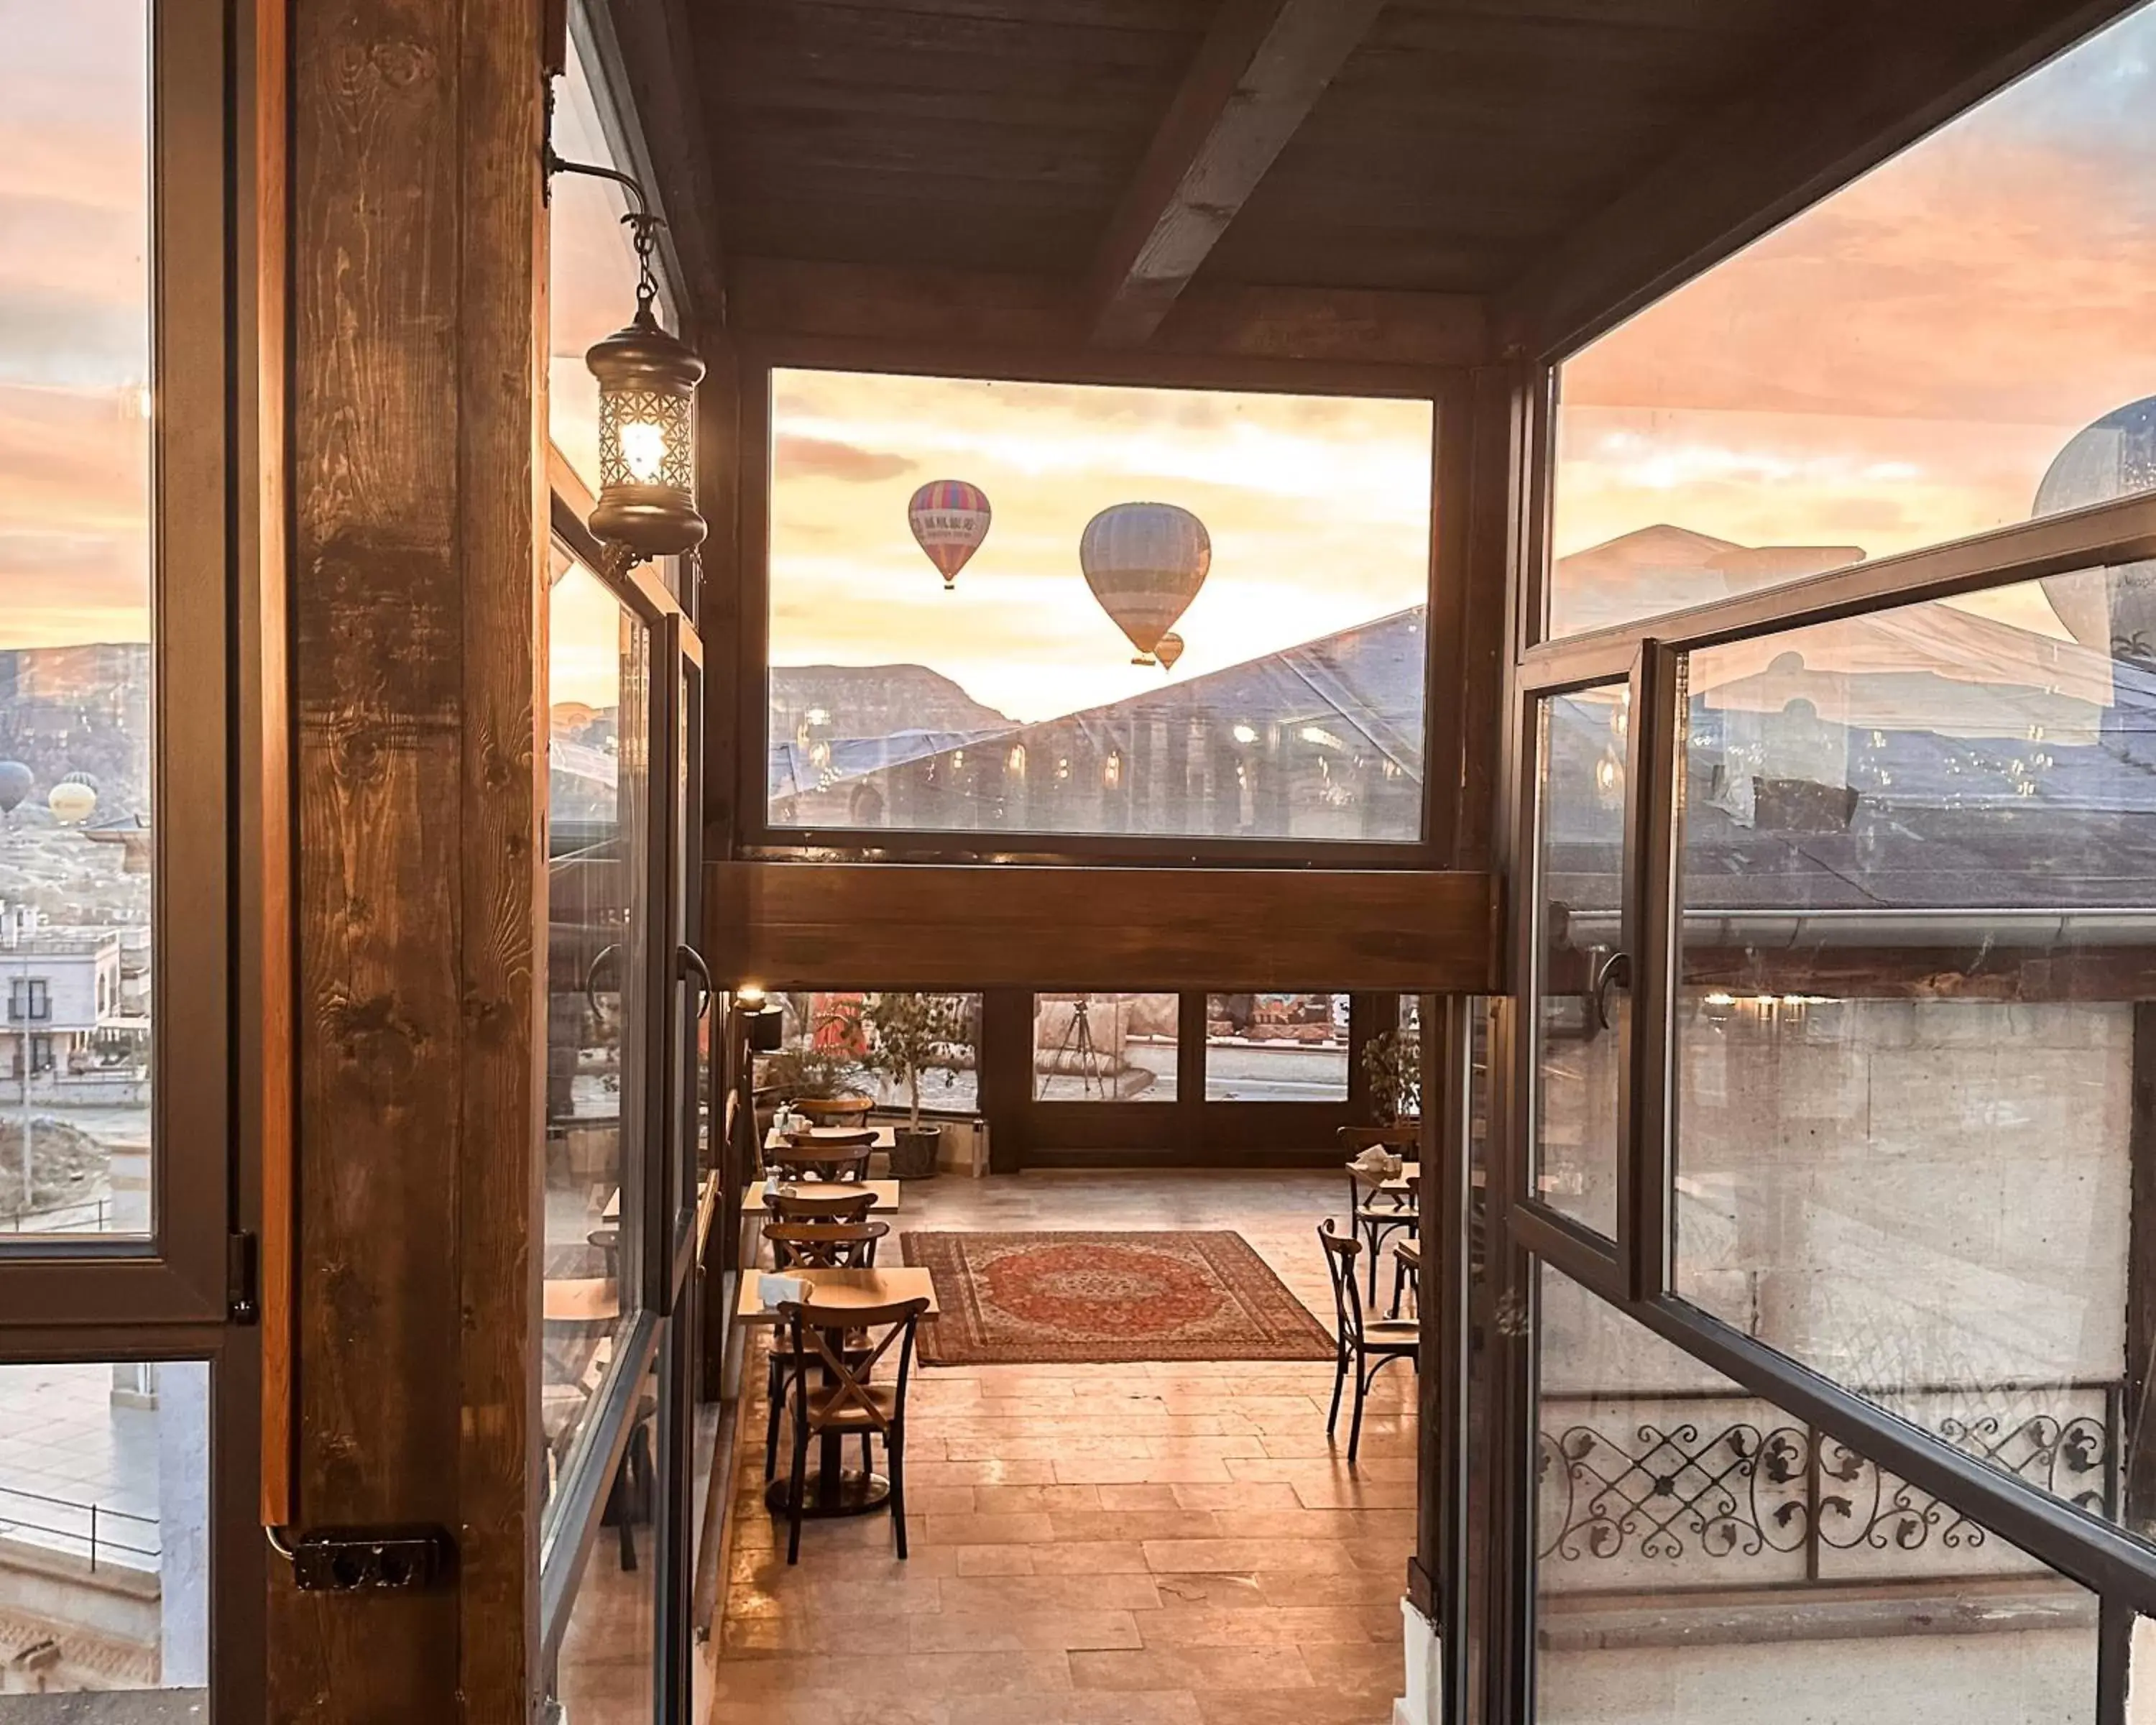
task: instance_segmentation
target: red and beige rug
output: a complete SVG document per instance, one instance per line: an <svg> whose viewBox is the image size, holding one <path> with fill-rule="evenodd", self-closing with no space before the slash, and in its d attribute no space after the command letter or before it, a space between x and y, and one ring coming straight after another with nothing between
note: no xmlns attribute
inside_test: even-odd
<svg viewBox="0 0 2156 1725"><path fill-rule="evenodd" d="M901 1236L905 1260L932 1271L941 1315L921 1331L921 1357L927 1364L1060 1363L1194 1360L1331 1360L1335 1352L1330 1335L1240 1235L1231 1231L906 1232Z"/></svg>

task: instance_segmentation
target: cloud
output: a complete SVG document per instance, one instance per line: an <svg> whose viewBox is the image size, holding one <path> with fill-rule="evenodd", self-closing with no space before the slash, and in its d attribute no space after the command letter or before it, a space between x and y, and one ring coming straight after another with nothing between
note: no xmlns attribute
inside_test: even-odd
<svg viewBox="0 0 2156 1725"><path fill-rule="evenodd" d="M913 459L891 453L862 449L847 442L796 434L782 434L776 439L776 465L788 480L824 477L850 484L869 484L891 480L914 471L917 465Z"/></svg>

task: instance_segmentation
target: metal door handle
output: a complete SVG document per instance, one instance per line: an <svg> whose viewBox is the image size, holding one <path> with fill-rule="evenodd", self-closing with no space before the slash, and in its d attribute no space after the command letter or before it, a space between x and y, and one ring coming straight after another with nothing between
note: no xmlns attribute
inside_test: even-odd
<svg viewBox="0 0 2156 1725"><path fill-rule="evenodd" d="M706 960L696 948L682 942L677 948L678 958L685 973L691 971L700 983L701 1000L697 1018L700 1021L707 1015L716 990L712 976Z"/></svg>
<svg viewBox="0 0 2156 1725"><path fill-rule="evenodd" d="M1632 963L1630 953L1620 951L1611 952L1597 968L1592 985L1593 1006L1596 1021L1602 1030L1614 1029L1615 1024L1610 1009L1609 994L1613 988L1622 988L1629 993L1631 983Z"/></svg>

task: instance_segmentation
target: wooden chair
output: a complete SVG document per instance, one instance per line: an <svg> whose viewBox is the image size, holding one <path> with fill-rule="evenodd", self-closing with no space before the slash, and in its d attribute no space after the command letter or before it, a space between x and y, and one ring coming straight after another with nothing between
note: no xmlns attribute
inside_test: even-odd
<svg viewBox="0 0 2156 1725"><path fill-rule="evenodd" d="M859 1220L798 1223L775 1220L764 1224L763 1235L772 1242L775 1267L782 1271L800 1268L873 1268L877 1245L890 1231L887 1223ZM767 1364L767 1389L766 1479L775 1472L780 1414L788 1375L802 1363L781 1332L773 1336Z"/></svg>
<svg viewBox="0 0 2156 1725"><path fill-rule="evenodd" d="M1419 1234L1419 1217L1414 1192L1388 1192L1370 1183L1350 1168L1349 1236L1367 1241L1368 1250L1368 1303L1376 1305L1378 1267L1386 1235L1402 1230L1412 1239ZM1420 1142L1419 1126L1342 1127L1336 1134L1345 1158L1350 1161L1366 1149L1378 1147L1399 1156L1413 1169ZM1391 1315L1398 1316L1399 1291L1397 1278Z"/></svg>
<svg viewBox="0 0 2156 1725"><path fill-rule="evenodd" d="M824 1222L772 1221L763 1226L764 1237L773 1243L775 1268L781 1271L810 1268L874 1268L877 1243L889 1235L888 1223L861 1219Z"/></svg>
<svg viewBox="0 0 2156 1725"><path fill-rule="evenodd" d="M788 1180L865 1181L876 1134L870 1129L841 1135L824 1134L814 1142L791 1142L769 1153L767 1160L771 1173Z"/></svg>
<svg viewBox="0 0 2156 1725"><path fill-rule="evenodd" d="M773 1220L786 1223L857 1222L866 1219L876 1203L873 1192L853 1191L827 1196L807 1189L790 1191L767 1191L763 1202Z"/></svg>
<svg viewBox="0 0 2156 1725"><path fill-rule="evenodd" d="M890 1496L896 1557L907 1558L904 1492L905 1405L919 1318L931 1303L924 1297L877 1307L820 1307L811 1302L784 1302L779 1311L798 1363L791 1373L794 1445L789 1491L788 1564L798 1563L809 1437L814 1435L860 1434L865 1458L872 1435L882 1436L890 1468ZM895 1381L886 1384L870 1382L875 1365L896 1348L897 1358ZM871 1337L880 1329L882 1336L856 1350L844 1337ZM811 1385L811 1367L820 1367L821 1383Z"/></svg>
<svg viewBox="0 0 2156 1725"><path fill-rule="evenodd" d="M1383 1366L1396 1359L1407 1358L1419 1373L1419 1323L1394 1319L1366 1322L1354 1263L1363 1249L1358 1240L1337 1236L1330 1217L1322 1221L1318 1232L1325 1252L1336 1307L1336 1380L1327 1427L1328 1440L1334 1435L1343 1386L1352 1373L1355 1388L1348 1458L1352 1468L1357 1459L1363 1414L1369 1384Z"/></svg>

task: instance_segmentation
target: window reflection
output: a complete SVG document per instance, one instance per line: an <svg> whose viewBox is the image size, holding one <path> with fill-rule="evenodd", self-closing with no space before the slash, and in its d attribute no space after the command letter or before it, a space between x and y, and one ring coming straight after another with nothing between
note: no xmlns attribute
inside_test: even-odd
<svg viewBox="0 0 2156 1725"><path fill-rule="evenodd" d="M2097 1633L2096 1599L1953 1509L1674 1348L1547 1266L1540 1273L1535 1484L1535 1717L1547 1725L1871 1725L1881 1719L1957 1725L2094 1725Z"/></svg>
<svg viewBox="0 0 2156 1725"><path fill-rule="evenodd" d="M589 570L559 555L549 600L549 933L546 1114L542 1420L547 1441L549 1491L569 1466L635 1308L645 1250L641 1137L644 977L649 964L649 634Z"/></svg>
<svg viewBox="0 0 2156 1725"><path fill-rule="evenodd" d="M1679 1289L1707 1308L1978 1457L2092 1512L2148 1530L2156 1515L2134 1481L2152 1293L2128 1253L2150 1126L2144 1063L2156 1056L2156 673L2138 644L2148 591L2139 568L2077 572L1997 594L1981 613L1958 603L1926 604L1698 654L1691 660L1682 844L1676 1260Z"/></svg>
<svg viewBox="0 0 2156 1725"><path fill-rule="evenodd" d="M2143 192L2156 161L2156 13L2143 9L1994 97L1597 341L1562 367L1549 627L1554 635L1634 619L1854 561L1940 542L2156 485L2156 329L2147 288L2156 258L2156 212Z"/></svg>

